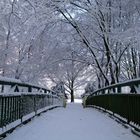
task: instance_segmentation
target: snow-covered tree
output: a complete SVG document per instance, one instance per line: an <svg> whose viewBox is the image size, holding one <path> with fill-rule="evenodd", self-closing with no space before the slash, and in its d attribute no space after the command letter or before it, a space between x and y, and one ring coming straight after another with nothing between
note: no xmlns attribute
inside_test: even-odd
<svg viewBox="0 0 140 140"><path fill-rule="evenodd" d="M140 0L70 0L61 0L57 1L53 0L1 0L0 3L0 75L7 77L10 77L18 79L39 84L46 85L48 79L55 83L59 82L63 82L67 90L72 96L77 88L82 85L84 87L87 82L93 77L96 81L96 87L100 88L108 85L117 83L128 79L132 79L140 77L140 51L139 47L140 41L139 37L140 23Z"/></svg>

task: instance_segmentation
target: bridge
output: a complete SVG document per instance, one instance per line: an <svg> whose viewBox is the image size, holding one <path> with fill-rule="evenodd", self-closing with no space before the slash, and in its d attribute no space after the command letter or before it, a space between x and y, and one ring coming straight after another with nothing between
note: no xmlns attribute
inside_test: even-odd
<svg viewBox="0 0 140 140"><path fill-rule="evenodd" d="M139 111L140 103L140 96L139 91L140 79L137 79L109 86L98 90L89 95L85 94L83 97L83 106L79 103L68 103L66 107L66 100L64 95L57 94L55 92L43 87L27 83L23 83L18 81L4 79L0 81L1 88L0 101L0 139L11 140L39 140L61 140L65 139L70 140L89 140L93 139L98 140L140 140L140 109Z"/></svg>

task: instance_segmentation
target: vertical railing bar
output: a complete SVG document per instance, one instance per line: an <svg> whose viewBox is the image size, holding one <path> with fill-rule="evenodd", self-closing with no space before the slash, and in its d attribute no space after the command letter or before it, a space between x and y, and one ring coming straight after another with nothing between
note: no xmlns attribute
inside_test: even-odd
<svg viewBox="0 0 140 140"><path fill-rule="evenodd" d="M10 111L9 107L10 107L9 97L7 97L8 102L7 106L7 110L8 114L7 113L8 117L7 115L8 123L10 123L9 117L10 119L9 115L10 117Z"/></svg>
<svg viewBox="0 0 140 140"><path fill-rule="evenodd" d="M2 98L1 109L1 123L3 126L3 116L4 110L3 112L4 108L4 98L2 96L1 100Z"/></svg>
<svg viewBox="0 0 140 140"><path fill-rule="evenodd" d="M7 114L6 115L7 111L6 98L8 97L4 97L4 117L3 115L4 119L3 118L4 122L5 127L6 125L6 116Z"/></svg>

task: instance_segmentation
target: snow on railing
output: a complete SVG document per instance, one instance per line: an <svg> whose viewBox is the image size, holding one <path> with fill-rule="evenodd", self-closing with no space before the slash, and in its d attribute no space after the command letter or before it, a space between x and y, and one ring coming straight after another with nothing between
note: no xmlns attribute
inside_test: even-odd
<svg viewBox="0 0 140 140"><path fill-rule="evenodd" d="M0 77L0 92L4 93L10 91L11 94L12 90L14 92L25 92L23 91L28 92L37 91L47 93L45 92L50 92L50 90L44 87L29 83L23 82L22 82L19 80L10 78ZM53 92L52 90L51 92Z"/></svg>
<svg viewBox="0 0 140 140"><path fill-rule="evenodd" d="M102 88L95 91L91 94L83 97L83 102L85 106L97 106L103 108L105 109L103 110L108 110L112 112L113 115L120 115L121 117L126 119L128 124L129 124L135 128L138 126L140 127L140 109L139 111L140 105L140 79L135 79L133 80L120 83L119 83ZM134 124L136 125L133 125Z"/></svg>
<svg viewBox="0 0 140 140"><path fill-rule="evenodd" d="M117 83L118 84L113 84L109 86L99 89L95 91L91 94L89 96L104 94L119 93L128 93L126 94L131 93L140 93L140 77L139 79L135 79L123 82Z"/></svg>
<svg viewBox="0 0 140 140"><path fill-rule="evenodd" d="M35 116L48 109L53 108L59 106L63 106L64 104L64 97L60 96L57 96L57 94L55 92L40 86L35 85L26 83L22 83L21 81L7 78L0 78L1 91L0 94L0 136L2 136L6 134L9 131L13 129L18 126L18 125L23 123Z"/></svg>

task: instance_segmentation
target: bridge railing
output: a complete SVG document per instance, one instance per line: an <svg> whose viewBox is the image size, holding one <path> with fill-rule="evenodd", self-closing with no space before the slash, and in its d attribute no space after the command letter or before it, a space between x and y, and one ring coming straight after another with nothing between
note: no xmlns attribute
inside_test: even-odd
<svg viewBox="0 0 140 140"><path fill-rule="evenodd" d="M33 117L40 114L42 112L47 110L48 109L53 108L59 106L63 106L64 104L64 98L61 96L57 96L56 93L48 89L38 86L30 84L18 82L8 81L4 80L0 80L1 89L0 98L0 136L5 134L7 131L11 130L16 127L22 123L24 123L31 119Z"/></svg>
<svg viewBox="0 0 140 140"><path fill-rule="evenodd" d="M131 125L135 127L136 126L140 126L140 79L137 79L133 80L116 84L97 90L91 94L86 97L85 96L86 100L85 102L86 106L90 106L92 105L96 107L103 108L104 110L111 111L113 115L119 116L122 120L124 120Z"/></svg>

